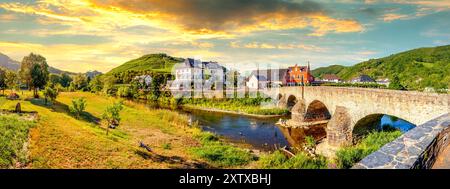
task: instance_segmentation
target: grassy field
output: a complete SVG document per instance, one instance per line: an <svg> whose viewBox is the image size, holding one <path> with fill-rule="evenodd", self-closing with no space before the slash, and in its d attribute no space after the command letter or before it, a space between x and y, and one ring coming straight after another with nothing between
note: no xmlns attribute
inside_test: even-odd
<svg viewBox="0 0 450 189"><path fill-rule="evenodd" d="M0 148L2 153L0 153L0 168L19 168L28 163L27 152L27 144L30 127L31 128L35 126L35 122L31 120L27 120L22 117L15 115L2 115L0 118Z"/></svg>
<svg viewBox="0 0 450 189"><path fill-rule="evenodd" d="M44 105L43 100L35 99L27 100L13 101L2 99L0 103L0 109L13 109L19 101L22 105L22 111L39 111L39 118L35 127L30 130L30 142L29 146L30 162L28 167L33 168L188 168L211 167L208 163L195 155L188 149L202 146L194 136L202 132L197 128L191 128L187 126L187 117L168 110L150 110L146 106L130 102L125 102L125 107L122 113L122 121L120 126L106 135L105 127L99 118L108 105L113 103L116 99L81 92L79 93L61 93L52 107ZM87 98L86 113L78 120L68 113L72 99L81 97ZM151 148L153 152L149 153L144 149L138 147L141 140Z"/></svg>

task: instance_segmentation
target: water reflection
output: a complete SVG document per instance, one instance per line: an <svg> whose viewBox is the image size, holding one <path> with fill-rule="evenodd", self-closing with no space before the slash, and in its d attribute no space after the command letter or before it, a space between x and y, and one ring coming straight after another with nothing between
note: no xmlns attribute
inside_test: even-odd
<svg viewBox="0 0 450 189"><path fill-rule="evenodd" d="M291 146L300 147L306 136L313 135L318 140L325 136L325 127L324 125L316 127L312 129L288 128L280 127L275 124L279 118L271 118L265 119L229 114L196 110L185 110L190 116L193 121L198 121L203 130L209 131L218 134L234 142L250 144L253 148L266 151L272 151L275 147Z"/></svg>
<svg viewBox="0 0 450 189"><path fill-rule="evenodd" d="M415 127L415 125L406 121L402 119L397 118L392 116L386 115L385 115L381 118L381 122L380 124L381 128L383 125L388 125L394 128L398 129L403 133L404 133L410 130Z"/></svg>
<svg viewBox="0 0 450 189"><path fill-rule="evenodd" d="M305 141L306 136L310 136L314 137L316 141L320 141L326 137L326 124L317 125L309 128L287 128L278 126L275 124L279 118L273 118L263 119L231 114L212 112L197 110L182 110L189 115L191 121L197 121L202 128L204 130L212 132L224 137L232 142L249 144L256 149L267 151L271 151L275 149L275 147L281 147L285 146L301 148ZM353 133L355 138L360 137L375 129L380 131L384 126L389 125L402 131L402 132L406 132L415 127L414 125L404 120L386 115L373 115L366 118L357 123Z"/></svg>

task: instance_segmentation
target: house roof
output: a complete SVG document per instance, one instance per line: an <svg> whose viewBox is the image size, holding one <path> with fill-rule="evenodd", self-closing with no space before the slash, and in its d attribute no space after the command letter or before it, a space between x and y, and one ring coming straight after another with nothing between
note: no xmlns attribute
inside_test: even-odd
<svg viewBox="0 0 450 189"><path fill-rule="evenodd" d="M294 68L299 68L301 70L306 70L309 68L306 66L291 66L293 67L288 67L288 68L289 71L293 71Z"/></svg>
<svg viewBox="0 0 450 189"><path fill-rule="evenodd" d="M258 75L263 76L269 81L280 81L284 79L286 77L288 69L267 69L265 70L256 70L252 71L251 75ZM277 77L279 78L274 78Z"/></svg>
<svg viewBox="0 0 450 189"><path fill-rule="evenodd" d="M352 81L363 82L374 82L376 81L369 76L367 75L361 75L353 79L352 80Z"/></svg>
<svg viewBox="0 0 450 189"><path fill-rule="evenodd" d="M226 70L227 69L223 66L222 66L217 62L211 62L213 61L207 62L201 62L197 60L191 58L187 58L184 63L182 67L180 68L200 68L217 69L222 69Z"/></svg>

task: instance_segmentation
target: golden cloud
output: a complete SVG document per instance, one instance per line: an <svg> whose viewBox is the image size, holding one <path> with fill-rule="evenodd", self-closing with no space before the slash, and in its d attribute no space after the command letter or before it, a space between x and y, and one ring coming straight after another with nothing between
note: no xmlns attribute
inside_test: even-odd
<svg viewBox="0 0 450 189"><path fill-rule="evenodd" d="M390 22L395 20L404 19L408 18L408 15L398 14L393 13L390 13L386 14L382 16L382 20L386 22Z"/></svg>
<svg viewBox="0 0 450 189"><path fill-rule="evenodd" d="M113 0L84 0L76 1L54 0L41 0L35 5L16 3L1 3L0 8L20 13L37 15L45 18L40 18L40 23L57 23L72 26L74 32L82 32L89 33L111 31L117 28L125 28L130 26L143 25L167 30L178 34L190 40L201 38L232 37L239 33L246 33L265 30L279 30L301 28L311 28L313 36L320 36L330 33L359 32L364 29L357 21L348 19L337 19L329 17L319 4L311 1L303 1L299 3L277 0L250 0L246 1L234 0L211 1L207 0L194 0L190 1L180 0Z"/></svg>
<svg viewBox="0 0 450 189"><path fill-rule="evenodd" d="M300 49L308 51L319 52L324 52L327 50L324 48L313 45L298 44L288 43L273 44L267 43L252 42L248 43L242 44L236 41L234 41L229 44L231 48L241 48L260 49L280 49L284 50L295 49Z"/></svg>

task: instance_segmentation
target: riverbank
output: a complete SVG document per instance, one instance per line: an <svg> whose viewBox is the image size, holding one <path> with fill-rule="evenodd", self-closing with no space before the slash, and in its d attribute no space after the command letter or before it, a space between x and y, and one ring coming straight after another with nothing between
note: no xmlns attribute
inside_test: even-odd
<svg viewBox="0 0 450 189"><path fill-rule="evenodd" d="M226 110L214 108L210 108L200 107L193 105L181 105L181 108L185 110L197 110L209 112L213 112L230 114L239 115L257 118L279 118L287 116L285 115L265 115L251 114L243 112L238 111Z"/></svg>
<svg viewBox="0 0 450 189"><path fill-rule="evenodd" d="M239 98L235 99L181 99L178 105L192 109L204 110L205 111L218 112L249 116L263 118L269 118L286 116L290 114L289 109L279 108L277 107L271 98Z"/></svg>

